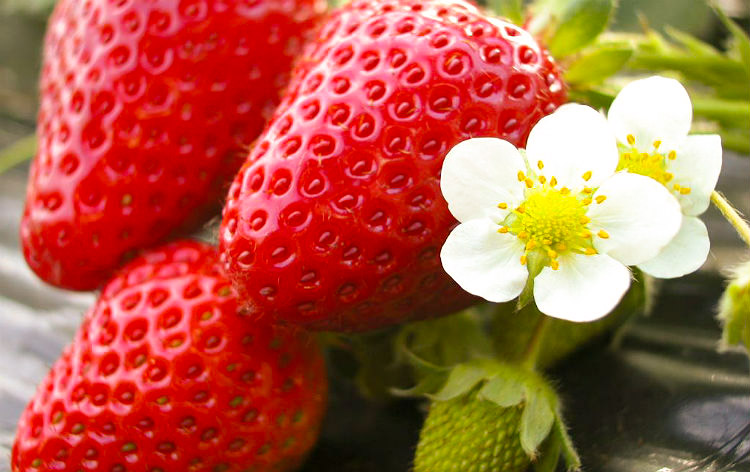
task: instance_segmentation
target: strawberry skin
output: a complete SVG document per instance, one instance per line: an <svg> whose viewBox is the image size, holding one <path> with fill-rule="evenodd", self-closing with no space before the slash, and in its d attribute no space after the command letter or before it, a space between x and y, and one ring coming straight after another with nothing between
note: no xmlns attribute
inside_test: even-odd
<svg viewBox="0 0 750 472"><path fill-rule="evenodd" d="M230 188L219 238L225 270L249 308L318 330L363 331L413 319L441 316L461 308L473 301L442 270L438 251L456 223L440 193L439 180L443 157L454 144L471 137L496 136L523 146L533 124L564 102L565 90L559 71L545 50L526 32L510 23L487 17L464 0L411 0L389 1L355 0L331 16L296 68L289 91Z"/></svg>
<svg viewBox="0 0 750 472"><path fill-rule="evenodd" d="M293 61L326 6L324 0L148 0L60 0L50 20L45 41L38 122L39 150L31 169L21 233L24 254L31 268L45 281L65 289L86 290L99 287L135 250L156 244L174 232L197 225L212 207L216 207L245 156L244 150L259 133L278 102Z"/></svg>
<svg viewBox="0 0 750 472"><path fill-rule="evenodd" d="M227 279L220 274L216 250L199 242L181 241L147 253L130 263L108 283L71 344L52 369L21 417L12 456L13 472L38 472L55 470L101 472L241 471L286 471L296 469L315 442L326 404L327 382L321 350L312 337L298 328L273 326L266 317L248 322L238 310L237 298Z"/></svg>
<svg viewBox="0 0 750 472"><path fill-rule="evenodd" d="M521 446L519 433L523 409L517 406L503 407L488 401L477 398L476 393L471 394L447 401L436 401L431 404L429 412L422 429L414 460L414 472L522 472L528 469L531 461Z"/></svg>

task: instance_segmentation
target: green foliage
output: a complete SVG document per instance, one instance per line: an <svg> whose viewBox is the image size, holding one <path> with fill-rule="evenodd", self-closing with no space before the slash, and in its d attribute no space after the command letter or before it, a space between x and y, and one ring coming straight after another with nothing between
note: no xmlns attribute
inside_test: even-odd
<svg viewBox="0 0 750 472"><path fill-rule="evenodd" d="M750 260L736 268L720 302L718 317L723 327L722 342L725 346L743 344L750 354Z"/></svg>
<svg viewBox="0 0 750 472"><path fill-rule="evenodd" d="M606 29L614 10L614 0L537 0L531 4L532 20L529 26L532 33L539 34L547 45L553 56L560 60L582 49L595 41L598 36Z"/></svg>
<svg viewBox="0 0 750 472"><path fill-rule="evenodd" d="M633 55L633 50L630 45L623 43L613 43L611 44L602 44L584 51L568 66L564 76L566 83L571 85L582 84L594 84L599 83L621 70Z"/></svg>
<svg viewBox="0 0 750 472"><path fill-rule="evenodd" d="M518 25L522 25L524 21L523 8L523 0L489 0L488 5L489 9L499 16L507 19Z"/></svg>
<svg viewBox="0 0 750 472"><path fill-rule="evenodd" d="M735 22L729 18L717 4L712 3L713 8L719 18L732 35L734 42L733 46L737 53L738 58L742 61L748 76L750 76L750 38L746 32Z"/></svg>
<svg viewBox="0 0 750 472"><path fill-rule="evenodd" d="M443 387L431 396L433 400L430 413L423 429L415 461L415 471L441 472L459 464L471 464L474 470L524 470L525 465L537 459L542 463L557 462L555 458L540 457L540 453L563 455L569 468L576 469L580 467L580 460L566 433L561 436L565 429L561 414L557 395L546 380L537 373L519 366L483 359L479 359L456 366L451 370ZM489 454L481 455L472 445L478 441L492 442L483 448ZM502 431L497 431L497 425L502 425ZM518 461L521 456L526 461ZM508 462L502 463L504 457Z"/></svg>

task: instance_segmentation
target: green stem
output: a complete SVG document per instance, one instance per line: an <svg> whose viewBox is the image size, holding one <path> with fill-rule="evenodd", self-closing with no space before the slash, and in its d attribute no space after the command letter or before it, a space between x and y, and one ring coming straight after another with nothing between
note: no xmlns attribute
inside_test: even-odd
<svg viewBox="0 0 750 472"><path fill-rule="evenodd" d="M22 162L30 159L35 155L37 143L36 135L32 134L18 140L6 148L1 150L0 151L0 174Z"/></svg>
<svg viewBox="0 0 750 472"><path fill-rule="evenodd" d="M535 327L531 335L525 351L522 357L521 364L524 367L530 370L534 370L541 350L542 343L546 329L549 324L549 317L538 311L539 318Z"/></svg>
<svg viewBox="0 0 750 472"><path fill-rule="evenodd" d="M711 201L720 211L727 220L735 229L740 236L747 245L750 246L750 226L728 200L717 191L713 191L711 195Z"/></svg>

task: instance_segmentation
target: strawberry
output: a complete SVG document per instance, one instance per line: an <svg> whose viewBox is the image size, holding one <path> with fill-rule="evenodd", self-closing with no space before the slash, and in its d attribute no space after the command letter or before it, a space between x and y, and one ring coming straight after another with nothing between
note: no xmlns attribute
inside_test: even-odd
<svg viewBox="0 0 750 472"><path fill-rule="evenodd" d="M58 360L21 417L12 456L13 472L64 470L101 472L234 471L288 471L297 467L315 442L326 403L327 382L322 354L314 339L298 328L274 326L264 317L247 322L239 311L236 295L220 272L216 250L201 243L184 241L152 251L133 261L105 286L100 298L88 313L74 341Z"/></svg>
<svg viewBox="0 0 750 472"><path fill-rule="evenodd" d="M279 91L286 83L291 63L301 49L302 42L326 6L324 0L147 0L61 0L50 20L44 48L38 133L39 150L31 169L21 233L24 254L31 268L45 281L64 288L83 290L99 287L120 264L137 249L156 244L174 232L198 224L211 206L215 207L244 159L244 149L256 138L279 99Z"/></svg>
<svg viewBox="0 0 750 472"><path fill-rule="evenodd" d="M521 446L519 431L523 409L518 406L502 407L494 403L477 398L476 392L452 400L433 402L422 429L414 461L414 472L487 471L524 472L532 462Z"/></svg>
<svg viewBox="0 0 750 472"><path fill-rule="evenodd" d="M471 137L496 136L523 146L533 124L565 101L565 91L559 71L547 53L525 30L501 20L488 17L463 0L355 0L330 16L296 68L288 92L230 188L219 238L224 268L248 308L314 329L350 331L366 330L421 317L442 316L465 306L473 301L442 271L438 251L455 223L438 188L443 157L454 144Z"/></svg>

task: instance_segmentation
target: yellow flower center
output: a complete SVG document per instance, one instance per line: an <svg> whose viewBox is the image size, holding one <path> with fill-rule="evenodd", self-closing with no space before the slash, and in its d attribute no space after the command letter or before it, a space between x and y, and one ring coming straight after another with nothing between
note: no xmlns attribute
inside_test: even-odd
<svg viewBox="0 0 750 472"><path fill-rule="evenodd" d="M527 264L529 257L537 257L541 263L555 270L559 268L558 256L570 252L589 255L597 254L592 243L592 233L589 227L590 219L587 215L588 208L594 202L600 204L606 200L606 196L600 195L592 200L593 189L586 187L578 194L574 194L566 187L557 188L557 180L554 176L548 179L545 175L527 176L519 171L518 180L524 183L526 188L524 201L505 218L498 232L504 234L512 234L524 243L525 250L520 260L521 264ZM610 236L602 229L595 236L605 239ZM582 178L587 182L591 177L590 171L583 174ZM501 209L508 209L508 204L503 202L497 206ZM539 161L539 170L543 170L544 164Z"/></svg>
<svg viewBox="0 0 750 472"><path fill-rule="evenodd" d="M628 172L642 175L653 178L666 187L672 189L677 193L684 195L689 194L691 190L689 187L672 182L674 177L667 169L667 162L677 159L677 153L673 150L665 153L660 151L661 141L658 140L653 142L649 151L645 152L637 147L634 135L627 135L627 145L620 144L620 157L617 170L627 170Z"/></svg>

